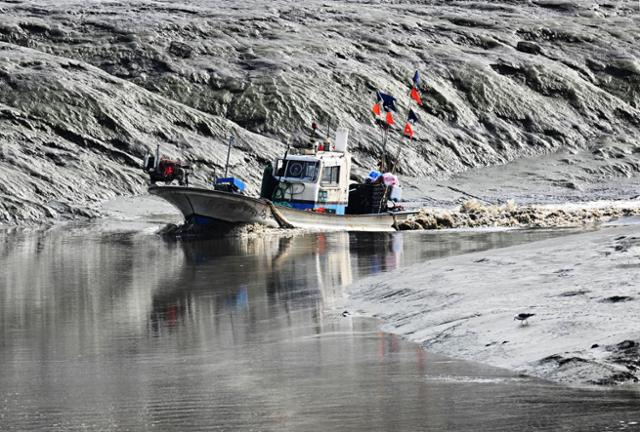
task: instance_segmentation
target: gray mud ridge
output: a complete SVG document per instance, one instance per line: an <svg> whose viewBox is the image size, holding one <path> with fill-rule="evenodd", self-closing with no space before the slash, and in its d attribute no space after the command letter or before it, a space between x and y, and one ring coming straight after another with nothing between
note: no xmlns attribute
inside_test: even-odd
<svg viewBox="0 0 640 432"><path fill-rule="evenodd" d="M475 361L514 370L524 374L563 383L596 385L634 384L640 380L640 345L637 321L640 305L638 285L640 278L640 242L636 237L637 226L628 225L584 232L522 245L436 259L358 281L349 286L347 308L361 314L374 316L385 322L383 330L403 336L420 344L426 349L452 357ZM525 312L536 314L525 325L514 322L514 315ZM618 264L635 264L621 271Z"/></svg>
<svg viewBox="0 0 640 432"><path fill-rule="evenodd" d="M298 4L276 1L225 2L213 0L84 2L79 0L16 0L0 2L0 222L16 223L63 217L91 216L97 202L117 195L141 192L146 184L138 166L144 153L161 143L170 155L191 161L204 181L224 162L224 145L229 134L237 134L241 149L232 157L233 170L248 180L254 192L262 163L283 151L283 141L304 139L303 129L313 120L350 127L356 167L368 170L380 154L379 138L369 112L374 89L383 89L399 97L401 128L408 103L409 80L416 68L423 72L421 120L416 139L407 144L398 170L408 176L439 178L474 167L494 165L564 150L609 164L580 167L585 181L636 176L640 168L638 136L640 91L639 18L637 1L537 1L533 2L409 1L392 4L387 2L311 1Z"/></svg>
<svg viewBox="0 0 640 432"><path fill-rule="evenodd" d="M592 346L589 355L556 354L545 358L539 361L540 365L553 368L555 374L565 374L569 373L578 374L583 370L591 374L595 373L600 377L588 380L584 383L606 386L625 384L634 384L640 382L640 343L632 340L625 340L619 343L602 347L596 344ZM597 360L592 357L597 354Z"/></svg>

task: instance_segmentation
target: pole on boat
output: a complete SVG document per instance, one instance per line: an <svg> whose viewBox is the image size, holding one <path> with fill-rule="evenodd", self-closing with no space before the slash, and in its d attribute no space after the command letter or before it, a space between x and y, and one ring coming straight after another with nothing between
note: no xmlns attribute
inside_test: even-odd
<svg viewBox="0 0 640 432"><path fill-rule="evenodd" d="M384 127L383 138L382 152L381 165L381 172L385 172L387 167L386 160L386 149L388 138L389 132L388 134L389 129L387 126L385 129Z"/></svg>
<svg viewBox="0 0 640 432"><path fill-rule="evenodd" d="M395 159L393 165L392 164L391 174L395 174L396 169L399 164L399 158L401 154L402 148L402 146L406 139L406 136L403 136L403 138L398 146L398 147Z"/></svg>
<svg viewBox="0 0 640 432"><path fill-rule="evenodd" d="M287 140L287 145L282 162L282 174L278 176L278 186L276 192L279 190L281 191L282 199L284 199L286 188L283 190L279 187L282 182L282 177L287 175L286 174L288 166L288 162L287 157L289 153L291 145L291 142L289 138ZM276 164L276 172L280 171L280 166L279 168ZM275 196L275 191L274 194Z"/></svg>
<svg viewBox="0 0 640 432"><path fill-rule="evenodd" d="M396 156L393 162L390 161L391 164L392 162L390 173L394 175L398 164L403 142L401 141L398 146ZM386 183L384 189L384 196L386 197L389 187ZM382 208L382 201L381 199L380 204L378 209L378 213L380 213ZM383 164L384 162L384 157L383 155ZM385 153L386 155L386 150Z"/></svg>
<svg viewBox="0 0 640 432"><path fill-rule="evenodd" d="M286 170L288 166L288 162L287 157L289 153L291 144L289 140L287 140L287 145L283 159L283 167L284 167L283 171L283 175L287 176L286 175ZM282 174L279 178L279 182L281 180L282 176Z"/></svg>
<svg viewBox="0 0 640 432"><path fill-rule="evenodd" d="M230 156L231 150L235 142L235 136L231 135L229 139L227 156L226 158L225 171L224 178L227 178L230 160Z"/></svg>

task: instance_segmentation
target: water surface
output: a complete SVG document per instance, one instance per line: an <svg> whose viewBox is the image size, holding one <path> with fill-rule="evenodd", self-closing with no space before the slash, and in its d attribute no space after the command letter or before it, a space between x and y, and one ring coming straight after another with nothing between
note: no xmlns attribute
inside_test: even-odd
<svg viewBox="0 0 640 432"><path fill-rule="evenodd" d="M573 430L577 431L632 430L640 419L640 397L634 392L578 390L521 377L507 371L451 359L423 351L418 346L379 331L375 321L344 316L346 285L361 277L398 268L432 258L523 243L568 232L538 231L368 234L311 234L299 236L169 242L145 231L82 226L38 231L2 230L0 238L0 430L94 431L139 430L186 431L204 430L319 431L384 431Z"/></svg>

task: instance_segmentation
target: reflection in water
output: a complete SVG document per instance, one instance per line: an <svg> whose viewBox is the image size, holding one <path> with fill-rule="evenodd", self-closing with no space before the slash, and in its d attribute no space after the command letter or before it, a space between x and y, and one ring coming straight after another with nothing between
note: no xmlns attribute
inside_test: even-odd
<svg viewBox="0 0 640 432"><path fill-rule="evenodd" d="M432 355L393 336L379 332L374 322L342 317L346 285L363 276L396 269L431 258L509 245L556 235L549 231L481 233L312 234L301 236L211 240L173 243L140 233L109 233L89 226L38 231L0 230L0 430L241 430L511 430L523 424L539 430L599 430L622 421L636 421L637 397L626 393L578 391L514 377L506 372Z"/></svg>
<svg viewBox="0 0 640 432"><path fill-rule="evenodd" d="M156 287L152 300L151 328L158 332L165 323L172 327L180 319L189 319L191 325L196 321L201 325L225 326L222 316L243 316L248 322L247 331L255 332L254 324L279 316L291 323L294 319L291 311L307 310L312 316L314 325L319 326L324 309L339 307L342 303L342 287L352 282L348 236L330 240L323 233L306 238L257 238L223 239L189 242L181 244L184 253L185 263L177 275Z"/></svg>

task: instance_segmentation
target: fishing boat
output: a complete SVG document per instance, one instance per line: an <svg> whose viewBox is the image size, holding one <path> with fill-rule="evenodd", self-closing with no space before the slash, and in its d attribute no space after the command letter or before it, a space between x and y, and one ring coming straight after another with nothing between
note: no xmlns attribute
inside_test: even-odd
<svg viewBox="0 0 640 432"><path fill-rule="evenodd" d="M152 184L149 189L150 193L166 200L182 212L187 223L197 225L227 225L261 224L268 227L291 228L301 228L313 230L386 232L397 230L400 224L417 212L403 211L394 202L401 190L394 175L372 172L368 181L358 184L350 183L351 155L348 149L348 129L337 128L334 140L310 140L309 145L301 149L288 149L284 156L270 164L264 169L260 197L251 197L246 194L243 180L226 176L215 180L211 188ZM162 180L151 163L144 167L154 180ZM148 159L157 162L161 158L157 155ZM233 146L230 140L229 153Z"/></svg>

